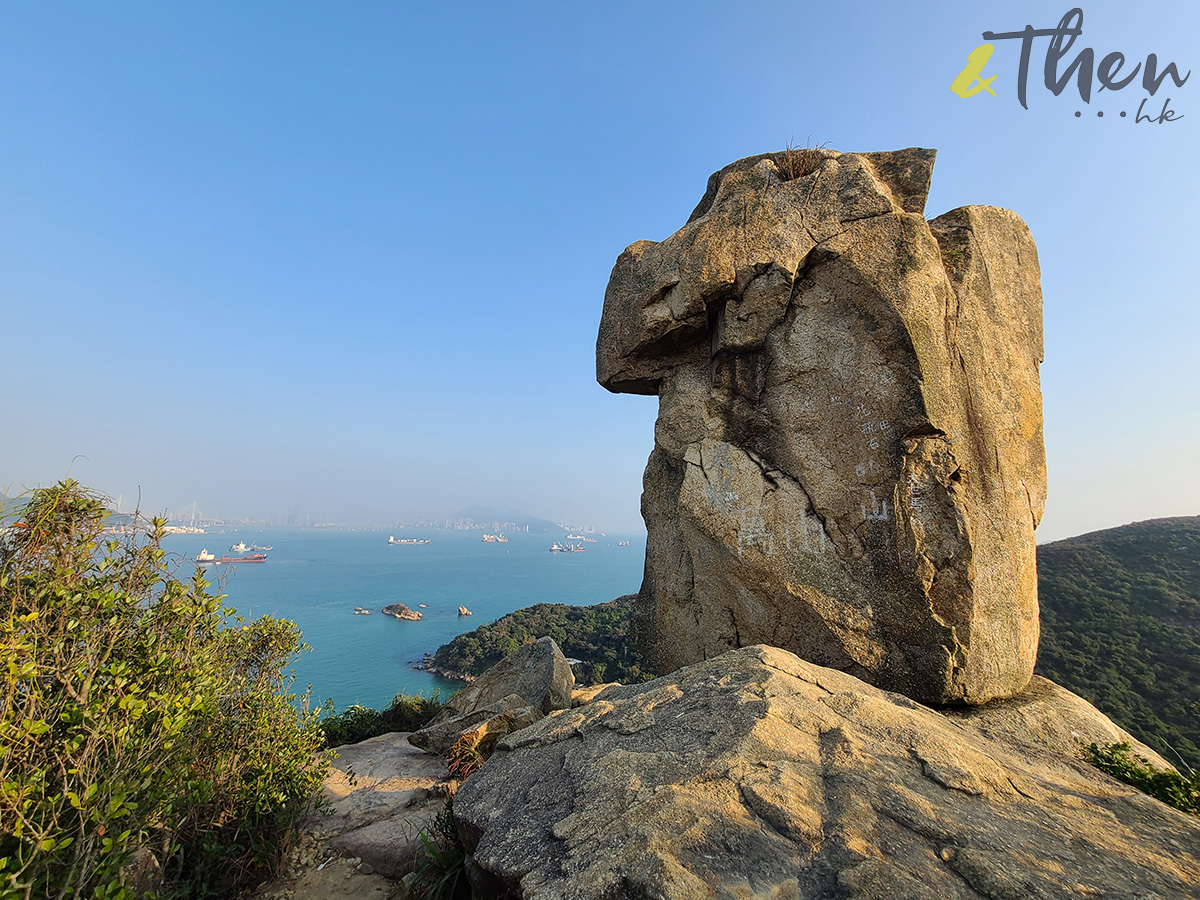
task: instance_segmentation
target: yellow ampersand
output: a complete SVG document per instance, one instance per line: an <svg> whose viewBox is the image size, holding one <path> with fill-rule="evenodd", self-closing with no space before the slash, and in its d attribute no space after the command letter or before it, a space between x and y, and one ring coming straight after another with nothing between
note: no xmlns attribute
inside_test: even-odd
<svg viewBox="0 0 1200 900"><path fill-rule="evenodd" d="M994 96L997 96L991 85L997 76L993 75L985 80L980 77L983 69L989 60L994 49L994 44L984 43L972 50L968 57L968 64L958 75L951 84L951 90L960 97L967 98L974 96L985 89Z"/></svg>

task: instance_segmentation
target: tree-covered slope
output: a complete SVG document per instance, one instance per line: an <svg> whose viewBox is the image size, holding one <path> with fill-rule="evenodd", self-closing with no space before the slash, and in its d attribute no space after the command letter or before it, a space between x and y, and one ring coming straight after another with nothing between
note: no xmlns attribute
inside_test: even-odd
<svg viewBox="0 0 1200 900"><path fill-rule="evenodd" d="M492 623L459 636L436 652L433 663L438 668L466 675L478 675L526 642L548 635L554 639L567 657L582 660L573 669L579 682L592 684L614 681L633 683L653 678L653 672L632 646L629 631L633 594L593 606L569 606L562 604L540 604L513 612Z"/></svg>
<svg viewBox="0 0 1200 900"><path fill-rule="evenodd" d="M1037 672L1083 696L1122 726L1172 760L1181 757L1193 768L1200 769L1200 629L1200 516L1153 520L1087 534L1038 547L1038 561L1042 629Z"/></svg>

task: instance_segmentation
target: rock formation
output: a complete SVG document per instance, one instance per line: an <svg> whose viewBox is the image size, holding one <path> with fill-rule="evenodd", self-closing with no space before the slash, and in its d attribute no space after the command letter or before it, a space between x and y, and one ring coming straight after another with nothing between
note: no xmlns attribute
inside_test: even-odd
<svg viewBox="0 0 1200 900"><path fill-rule="evenodd" d="M597 348L597 378L608 390L660 396L654 445L645 474L642 509L649 533L645 577L633 619L637 646L660 673L761 641L927 703L975 703L1020 692L1032 674L1038 638L1034 531L1044 506L1045 472L1038 365L1043 357L1040 277L1035 245L1018 215L992 207L963 207L929 222L922 216L935 152L911 149L888 153L849 154L803 151L743 159L716 173L688 224L662 242L635 242L618 258L606 292Z"/></svg>
<svg viewBox="0 0 1200 900"><path fill-rule="evenodd" d="M395 603L386 606L381 610L383 614L393 616L399 619L417 621L421 620L423 613L410 609L406 604L400 603Z"/></svg>
<svg viewBox="0 0 1200 900"><path fill-rule="evenodd" d="M453 809L466 848L475 896L504 900L606 900L613 897L762 898L839 897L848 900L1020 900L1063 897L1184 898L1200 891L1200 832L1193 817L1178 812L1054 749L1030 749L1039 729L1021 731L1019 741L1003 737L1012 715L988 737L989 710L975 710L968 721L947 716L776 648L750 647L690 666L648 684L608 688L589 704L550 715L501 741L494 756L458 790ZM1089 730L1115 728L1093 709L1071 704L1070 717ZM1034 702L1049 709L1062 699L1043 692Z"/></svg>
<svg viewBox="0 0 1200 900"><path fill-rule="evenodd" d="M410 737L411 743L431 753L444 754L466 732L495 735L523 728L554 710L571 708L575 678L569 664L556 643L550 637L543 637L514 651L456 694L428 724Z"/></svg>

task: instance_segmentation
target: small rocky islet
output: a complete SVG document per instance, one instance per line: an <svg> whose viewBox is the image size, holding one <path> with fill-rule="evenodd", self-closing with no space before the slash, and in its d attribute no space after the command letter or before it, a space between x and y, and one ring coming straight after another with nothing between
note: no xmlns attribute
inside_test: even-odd
<svg viewBox="0 0 1200 900"><path fill-rule="evenodd" d="M385 615L392 616L399 619L415 621L421 621L423 614L408 607L406 604L397 602L386 606L380 611Z"/></svg>
<svg viewBox="0 0 1200 900"><path fill-rule="evenodd" d="M1125 742L1162 769L1170 765L1081 698L1033 673L1039 635L1034 531L1044 507L1046 480L1038 367L1042 359L1041 293L1036 248L1021 218L1006 210L971 205L927 221L923 215L935 153L916 148L887 153L787 151L742 159L715 173L688 224L662 242L638 241L617 258L606 293L597 346L597 378L610 391L658 395L660 410L642 495L648 535L645 578L633 610L633 642L663 676L648 683L577 688L569 664L549 637L526 645L477 678L399 750L400 735L339 751L364 771L402 757L422 764L465 743L488 760L457 788L451 808L474 898L605 900L615 897L1025 900L1031 897L1188 897L1200 895L1200 832L1194 819L1102 774L1080 758L1082 744ZM349 814L331 839L340 851L391 877L403 876L416 850L410 825L442 808L454 785L397 791L384 778L363 788L329 787Z"/></svg>

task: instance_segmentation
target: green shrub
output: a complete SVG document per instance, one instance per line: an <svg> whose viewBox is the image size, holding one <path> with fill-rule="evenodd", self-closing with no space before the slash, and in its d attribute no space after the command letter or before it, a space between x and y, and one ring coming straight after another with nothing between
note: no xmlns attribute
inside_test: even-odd
<svg viewBox="0 0 1200 900"><path fill-rule="evenodd" d="M418 832L424 848L415 861L410 887L410 895L418 900L470 900L472 894L465 870L465 850L458 835L453 816L452 805L453 799L449 798L445 806L426 828Z"/></svg>
<svg viewBox="0 0 1200 900"><path fill-rule="evenodd" d="M432 696L397 694L389 707L381 712L365 706L352 705L340 713L330 715L320 723L327 746L332 747L356 743L386 733L416 731L425 725L439 712L443 705L437 691Z"/></svg>
<svg viewBox="0 0 1200 900"><path fill-rule="evenodd" d="M1145 758L1134 753L1127 742L1101 746L1094 743L1090 744L1084 754L1086 760L1100 770L1177 809L1200 816L1200 777L1193 775L1189 777L1176 772L1154 768Z"/></svg>
<svg viewBox="0 0 1200 900"><path fill-rule="evenodd" d="M303 646L294 623L266 617L247 624L221 605L198 569L188 583L174 578L160 544L164 523L158 519L134 533L105 537L106 504L70 480L33 492L23 507L0 517L0 887L0 898L132 898L136 895L127 866L133 856L153 853L163 872L161 885L150 884L147 896L226 897L274 871L328 768L316 715L289 693L285 670Z"/></svg>

